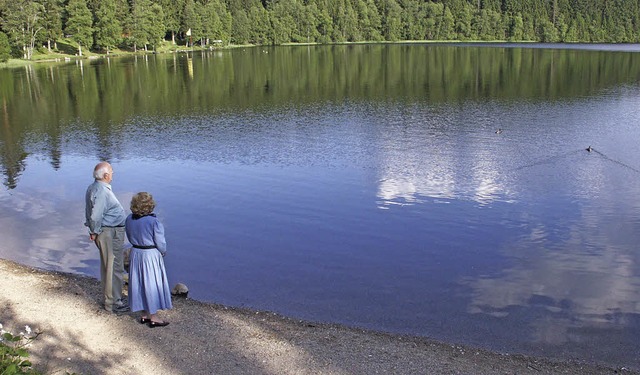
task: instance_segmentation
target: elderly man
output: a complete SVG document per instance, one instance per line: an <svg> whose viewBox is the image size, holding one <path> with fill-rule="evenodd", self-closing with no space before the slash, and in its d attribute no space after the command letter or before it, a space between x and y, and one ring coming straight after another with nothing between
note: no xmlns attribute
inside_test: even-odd
<svg viewBox="0 0 640 375"><path fill-rule="evenodd" d="M100 252L101 283L104 295L104 309L110 312L120 313L129 311L127 300L122 298L122 293L124 273L124 244L125 230L124 225L126 217L124 209L112 191L110 184L113 178L113 168L108 162L99 162L94 169L93 176L95 180L88 188L86 192L85 208L86 218L85 226L89 228L90 240L94 241Z"/></svg>

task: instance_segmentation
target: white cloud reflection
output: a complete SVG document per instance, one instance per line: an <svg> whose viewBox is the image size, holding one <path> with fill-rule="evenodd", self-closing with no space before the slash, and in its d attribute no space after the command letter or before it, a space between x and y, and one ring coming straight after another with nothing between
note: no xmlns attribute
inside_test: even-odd
<svg viewBox="0 0 640 375"><path fill-rule="evenodd" d="M529 231L514 242L503 244L500 253L512 264L497 275L488 275L460 281L473 290L468 312L474 314L485 314L498 318L508 319L511 313L524 308L528 311L546 311L527 322L533 329L534 341L549 344L563 344L576 340L576 330L588 327L625 326L630 316L640 314L640 289L639 258L633 238L629 233L640 231L637 203L624 208L585 207L558 233L559 228L537 222L529 216L523 217L523 222L529 221ZM587 187L611 194L617 194L611 186ZM639 201L640 195L636 193L635 202ZM614 186L616 181L608 181ZM619 224L628 220L628 224Z"/></svg>
<svg viewBox="0 0 640 375"><path fill-rule="evenodd" d="M0 191L0 239L0 257L13 260L27 265L66 272L96 273L96 266L99 256L94 244L88 240L87 230L84 226L84 203L81 197L71 200L61 191L34 190L27 191Z"/></svg>
<svg viewBox="0 0 640 375"><path fill-rule="evenodd" d="M3 240L0 246L0 253L3 257L33 266L69 272L76 270L82 270L87 268L87 263L96 259L96 253L90 251L90 244L83 235L86 231L82 226L83 208L82 202L74 202L64 201L59 197L53 197L53 192L41 191L24 192L13 190L11 194L4 194L0 200L0 208L3 213L0 219L0 230Z"/></svg>
<svg viewBox="0 0 640 375"><path fill-rule="evenodd" d="M467 311L472 314L482 314L509 322L523 323L521 313L529 316L524 321L534 336L533 341L553 345L571 343L576 340L576 329L585 334L585 327L623 327L630 316L640 314L640 260L633 234L640 232L640 186L634 171L614 162L605 156L574 149L542 158L542 162L529 163L516 146L486 144L482 147L469 146L461 151L444 142L427 147L434 153L414 153L410 151L384 154L381 158L381 173L377 195L379 208L388 208L394 205L432 204L442 201L473 201L480 207L498 201L518 204L509 211L504 230L509 232L509 226L517 227L518 236L504 236L499 245L501 249L487 255L504 260L505 267L494 273L464 279L459 282L471 289L471 298ZM556 207L557 202L571 207ZM528 212L529 206L539 212ZM529 166L520 169L517 164ZM627 197L624 203L619 196Z"/></svg>
<svg viewBox="0 0 640 375"><path fill-rule="evenodd" d="M500 179L499 168L495 164L495 158L491 152L472 150L470 154L458 156L451 150L440 150L436 155L406 152L385 154L381 159L381 167L382 175L378 185L378 207L383 208L391 205L404 204L414 204L423 202L427 199L440 200L451 200L456 199L473 201L481 205L489 204L497 200L509 200L508 196L510 191Z"/></svg>

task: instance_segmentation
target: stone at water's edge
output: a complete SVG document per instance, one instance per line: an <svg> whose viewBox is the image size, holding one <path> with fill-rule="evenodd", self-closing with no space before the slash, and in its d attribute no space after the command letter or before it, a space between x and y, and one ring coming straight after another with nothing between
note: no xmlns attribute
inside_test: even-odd
<svg viewBox="0 0 640 375"><path fill-rule="evenodd" d="M172 295L182 297L187 297L188 293L188 288L185 284L181 283L177 283L174 287L171 292Z"/></svg>

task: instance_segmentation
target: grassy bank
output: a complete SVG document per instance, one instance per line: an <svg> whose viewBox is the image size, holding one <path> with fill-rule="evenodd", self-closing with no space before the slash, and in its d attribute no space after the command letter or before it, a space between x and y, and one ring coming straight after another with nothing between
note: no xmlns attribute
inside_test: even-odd
<svg viewBox="0 0 640 375"><path fill-rule="evenodd" d="M173 53L186 50L191 51L201 51L213 49L235 48L243 46L229 45L224 46L218 45L214 46L210 45L203 47L198 44L191 46L187 46L183 44L174 44L168 41L164 41L154 49L143 50L145 48L139 48L135 51L128 48L117 48L110 50L108 54L104 51L95 51L82 48L82 56L78 56L78 47L76 43L68 39L64 39L57 42L56 47L49 50L45 47L40 47L35 51L30 60L14 58L9 59L6 63L0 63L0 67L18 67L28 65L32 63L43 62L65 61L77 59L89 59L133 55L141 55L153 53Z"/></svg>
<svg viewBox="0 0 640 375"><path fill-rule="evenodd" d="M192 46L187 46L183 44L175 44L169 41L164 41L154 49L145 50L141 49L134 50L130 48L117 48L110 50L108 55L105 51L94 51L86 49L82 49L82 56L78 56L78 48L77 43L69 39L63 39L56 44L56 48L50 51L45 47L41 47L36 50L30 60L12 58L6 63L0 63L0 67L17 67L27 65L36 62L44 62L61 61L77 59L89 59L133 55L141 55L153 53L173 53L187 51L204 51L214 49L224 49L250 47L256 46L251 44L243 45L209 45L202 47L197 43ZM401 41L380 41L376 42L368 41L331 43L335 45L383 44L414 44L461 43L461 41L447 40L403 40ZM283 46L292 46L321 45L314 42L312 43L284 43ZM497 40L495 41L464 41L464 43L507 43L503 40Z"/></svg>

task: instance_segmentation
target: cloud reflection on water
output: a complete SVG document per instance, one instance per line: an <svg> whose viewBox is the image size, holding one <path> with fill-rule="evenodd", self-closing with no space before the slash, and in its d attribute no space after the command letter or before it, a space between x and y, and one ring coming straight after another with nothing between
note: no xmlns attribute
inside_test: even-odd
<svg viewBox="0 0 640 375"><path fill-rule="evenodd" d="M634 171L609 158L564 146L570 150L553 159L553 165L528 164L522 153L488 141L481 147L468 147L469 154L448 158L441 157L452 154L458 146L442 142L428 147L434 154L389 154L383 159L377 194L379 208L389 208L395 205L430 205L443 199L449 202L470 201L477 203L475 214L482 218L485 207L500 202L508 206L494 209L506 217L496 235L501 238L499 248L485 249L480 234L474 232L475 223L469 222L466 229L479 243L468 244L503 266L481 275L463 274L458 282L470 290L467 312L473 315L485 315L525 335L531 335L529 342L566 350L585 342L611 339L611 332L628 325L634 331L640 314L640 263L632 233L640 233L640 185ZM528 167L518 169L508 162L514 158ZM633 340L627 336L618 340ZM627 203L619 198L628 197Z"/></svg>
<svg viewBox="0 0 640 375"><path fill-rule="evenodd" d="M59 271L81 273L95 276L99 273L98 262L98 252L94 244L89 241L86 227L84 225L84 190L91 180L91 161L81 161L82 166L71 167L72 173L61 175L44 161L31 157L27 159L30 168L34 173L27 176L40 182L31 185L28 180L16 189L10 190L0 189L0 237L2 241L0 248L0 257L36 267ZM128 202L134 194L130 192L116 193L121 202ZM77 160L69 159L68 164L77 164Z"/></svg>
<svg viewBox="0 0 640 375"><path fill-rule="evenodd" d="M473 168L469 173L456 171L457 160L440 159L435 161L427 158L408 165L402 165L405 154L383 161L384 176L379 181L377 194L379 208L384 208L389 205L400 204L414 204L423 203L428 200L451 200L456 199L473 201L480 205L485 205L498 200L511 200L504 194L510 190L499 179L499 174L495 168Z"/></svg>
<svg viewBox="0 0 640 375"><path fill-rule="evenodd" d="M98 253L93 243L88 240L87 229L83 226L84 218L84 204L81 199L71 200L65 199L64 193L56 194L56 191L48 191L44 189L23 189L0 192L0 231L3 244L0 247L1 257L36 267L66 272L71 272L95 275L97 268Z"/></svg>
<svg viewBox="0 0 640 375"><path fill-rule="evenodd" d="M637 260L615 248L609 246L599 257L584 253L577 248L570 248L554 252L543 249L527 248L521 243L518 252L528 253L513 268L505 269L501 275L462 280L462 284L472 288L472 299L467 312L474 314L480 313L502 318L506 318L514 307L524 307L532 309L544 309L547 313L544 320L536 319L529 321L535 328L536 341L556 344L571 341L571 329L603 323L609 323L624 324L624 318L620 319L620 314L637 314L640 310L640 278L634 275L633 269L637 266ZM507 256L513 257L512 251L519 244L513 244Z"/></svg>
<svg viewBox="0 0 640 375"><path fill-rule="evenodd" d="M472 295L468 310L472 314L484 314L506 320L519 319L510 315L526 308L532 317L527 323L531 329L532 341L549 345L575 344L585 340L600 340L598 329L617 330L627 325L637 331L636 321L640 314L640 261L634 237L628 234L640 232L639 208L636 202L640 201L640 192L636 176L631 176L628 171L610 164L607 160L589 158L570 171L563 170L569 192L554 191L557 195L567 194L573 197L573 206L556 208L553 195L539 197L528 210L520 214L526 225L521 235L502 244L497 253L510 261L510 265L497 274L463 278L460 283L469 287ZM524 178L519 189L531 188L532 180ZM620 194L629 197L628 205L620 201ZM554 217L563 210L571 214L561 217ZM590 197L589 203L581 201L581 197ZM554 183L543 180L540 185Z"/></svg>

